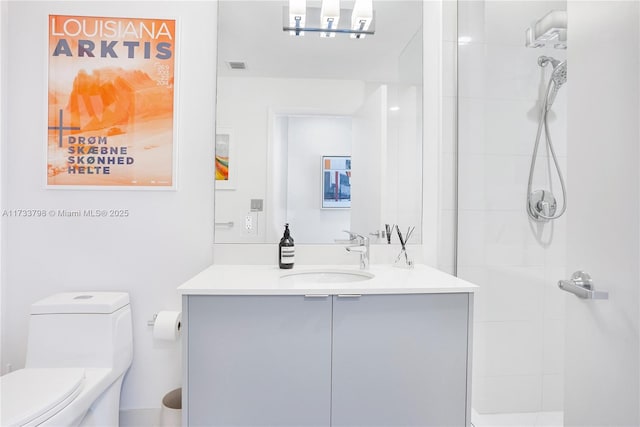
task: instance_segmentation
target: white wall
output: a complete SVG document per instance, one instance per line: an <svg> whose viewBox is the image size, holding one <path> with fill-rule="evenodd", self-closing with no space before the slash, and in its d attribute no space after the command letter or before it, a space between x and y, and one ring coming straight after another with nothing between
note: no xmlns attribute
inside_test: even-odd
<svg viewBox="0 0 640 427"><path fill-rule="evenodd" d="M7 62L5 56L0 54L0 209L6 206L6 192L3 185L6 181L5 173L6 169L5 165L6 161L6 127L4 121L6 106L6 101L5 97L1 95L7 87L6 80L6 72ZM6 270L4 267L4 257L7 251L6 242L6 232L7 222L5 218L0 216L0 325L6 324L5 296ZM7 52L8 2L2 2L0 5L0 52ZM4 357L0 357L0 373L5 373L5 368ZM0 355L2 354L3 340L4 339L0 338Z"/></svg>
<svg viewBox="0 0 640 427"><path fill-rule="evenodd" d="M216 20L216 2L20 2L8 2L8 14L1 27L7 30L6 48L2 45L2 62L7 79L2 88L2 103L12 107L2 111L4 173L2 183L3 209L78 209L117 208L130 210L129 218L10 218L3 236L2 264L5 276L2 285L2 368L11 363L15 369L24 365L29 306L35 301L54 292L78 290L124 290L130 293L133 316L134 361L123 385L122 408L158 408L164 393L181 384L181 345L154 342L147 322L157 310L181 307L176 287L212 262L213 210L213 128L215 98ZM44 163L46 127L47 17L49 13L179 19L178 64L180 75L177 97L178 191L130 191L44 190L45 171Z"/></svg>
<svg viewBox="0 0 640 427"><path fill-rule="evenodd" d="M525 210L528 173L539 117L539 102L550 75L550 69L541 70L536 61L541 54L563 59L567 52L548 48L532 49L524 47L524 30L534 21L553 9L565 9L564 2L539 1L465 1L458 4L458 35L472 38L470 43L458 45L459 122L458 275L481 286L475 300L473 382L473 406L479 412L557 411L562 409L564 326L563 294L557 289L556 282L565 276L566 216L546 224L530 222ZM566 110L567 86L560 90L549 118L551 134L563 171L566 175ZM549 170L545 150L540 147L533 189L553 188L556 198L561 198L557 175ZM573 73L569 71L569 88Z"/></svg>
<svg viewBox="0 0 640 427"><path fill-rule="evenodd" d="M591 2L569 1L569 80L568 153L571 204L568 213L568 274L579 269L590 273L597 288L609 291L609 300L582 300L567 294L567 320L565 410L565 426L640 426L639 348L640 218L639 130L640 106L640 8L638 2Z"/></svg>

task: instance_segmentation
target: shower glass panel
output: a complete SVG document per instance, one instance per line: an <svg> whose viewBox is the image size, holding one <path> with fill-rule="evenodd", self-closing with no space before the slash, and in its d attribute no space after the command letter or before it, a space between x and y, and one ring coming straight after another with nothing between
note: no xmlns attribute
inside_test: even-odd
<svg viewBox="0 0 640 427"><path fill-rule="evenodd" d="M475 300L473 366L473 422L476 427L497 425L562 425L564 353L564 294L556 287L557 278L565 277L566 215L553 220L537 221L528 216L527 193L530 165L549 81L556 67L539 65L539 57L545 56L561 62L566 60L566 51L558 42L535 48L527 46L526 31L535 22L554 10L567 10L565 1L474 1L457 2L457 189L457 275L481 286ZM557 91L546 120L559 166L566 178L566 91L564 87ZM535 170L532 176L532 188L549 190L558 198L558 208L562 207L561 187L553 156L542 138L537 152ZM550 206L541 204L540 211L550 213ZM570 209L570 187L567 191ZM571 85L570 75L565 85Z"/></svg>

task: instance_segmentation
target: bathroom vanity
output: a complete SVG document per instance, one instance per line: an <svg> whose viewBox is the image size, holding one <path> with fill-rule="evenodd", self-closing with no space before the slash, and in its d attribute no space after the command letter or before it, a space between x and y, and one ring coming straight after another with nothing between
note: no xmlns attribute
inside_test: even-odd
<svg viewBox="0 0 640 427"><path fill-rule="evenodd" d="M213 265L179 287L183 302L184 383L183 388L183 425L195 426L470 426L470 379L473 295L474 285L421 264L410 270L376 265L367 272L343 267L298 266L287 271L271 266L231 266Z"/></svg>

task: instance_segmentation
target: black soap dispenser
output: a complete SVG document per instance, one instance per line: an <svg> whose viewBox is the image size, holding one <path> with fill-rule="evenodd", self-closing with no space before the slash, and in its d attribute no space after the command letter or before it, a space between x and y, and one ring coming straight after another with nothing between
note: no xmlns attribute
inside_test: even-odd
<svg viewBox="0 0 640 427"><path fill-rule="evenodd" d="M279 246L279 265L280 269L289 269L293 268L295 258L295 254L294 241L290 234L289 226L288 222L285 226L284 234L280 241Z"/></svg>

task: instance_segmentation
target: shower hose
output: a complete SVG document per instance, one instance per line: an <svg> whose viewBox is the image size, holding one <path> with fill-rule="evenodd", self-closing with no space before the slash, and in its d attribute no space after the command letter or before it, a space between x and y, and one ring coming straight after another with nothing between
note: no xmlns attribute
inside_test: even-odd
<svg viewBox="0 0 640 427"><path fill-rule="evenodd" d="M563 177L552 142L547 119L553 100L549 100L553 89L558 90L554 87L556 83L550 78L546 92L545 101L543 104L535 141L530 168L528 181L527 194L527 211L530 217L535 220L553 220L562 216L566 209L567 203L566 189ZM543 128L544 128L547 147L551 153L554 165L558 175L562 191L562 207L559 213L554 213L548 216L544 214L542 207L534 212L531 207L532 187L533 177L535 169L536 159Z"/></svg>

